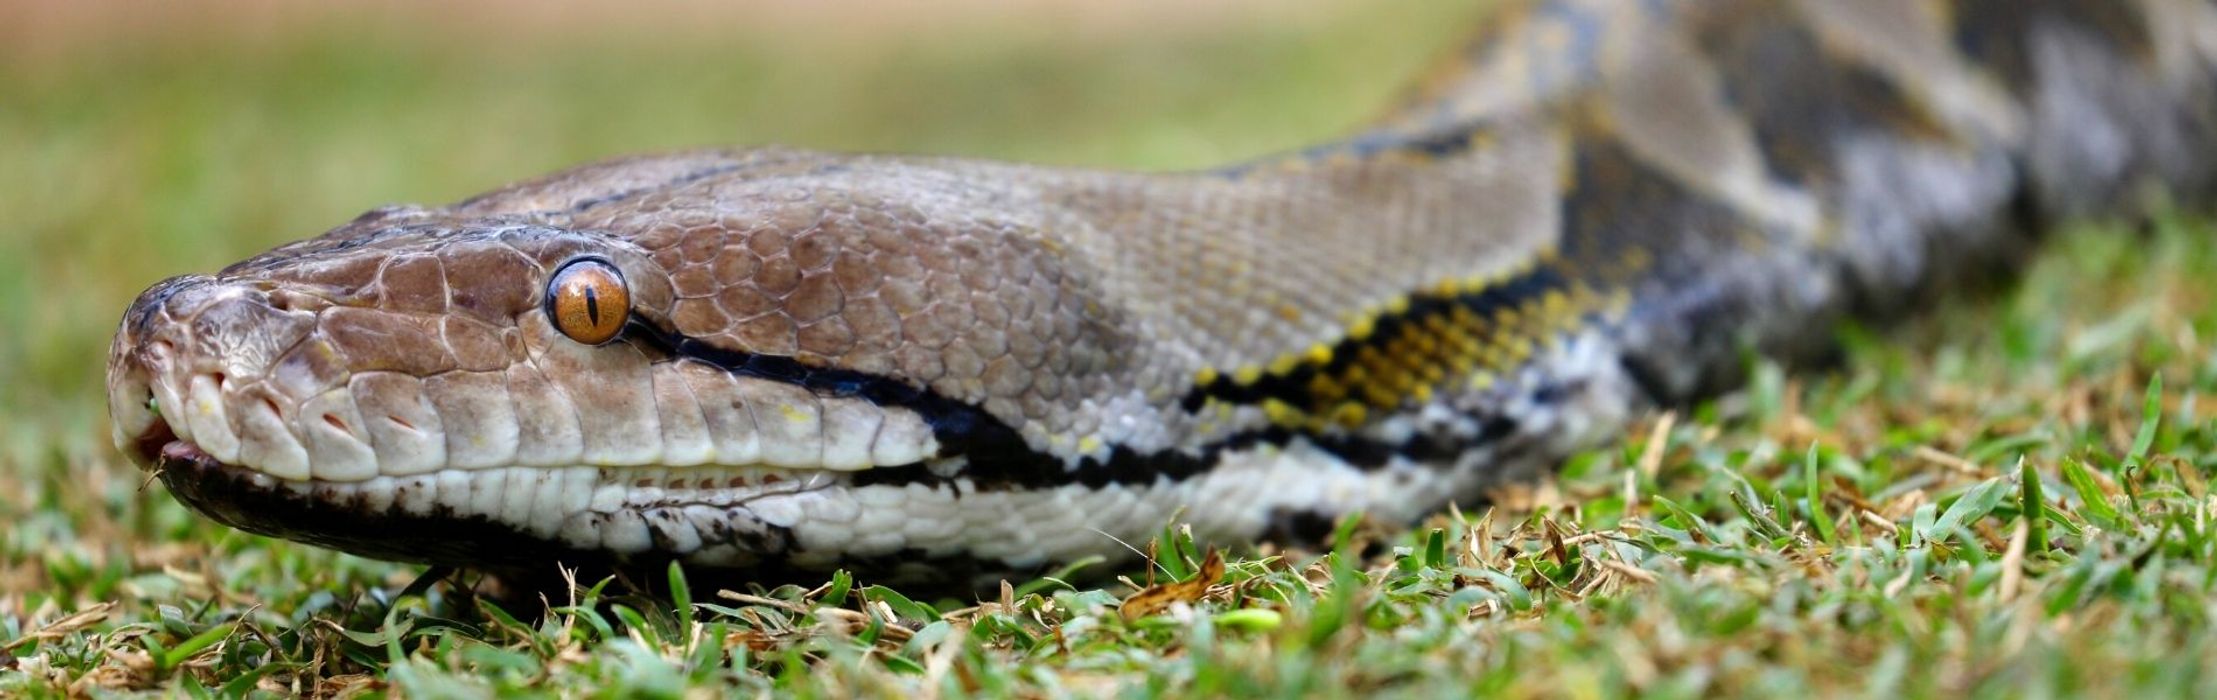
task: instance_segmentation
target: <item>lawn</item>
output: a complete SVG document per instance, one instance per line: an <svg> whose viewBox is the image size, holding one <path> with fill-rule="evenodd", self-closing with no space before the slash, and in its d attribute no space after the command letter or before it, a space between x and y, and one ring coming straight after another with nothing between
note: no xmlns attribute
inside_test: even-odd
<svg viewBox="0 0 2217 700"><path fill-rule="evenodd" d="M1233 551L1218 568L1166 523L1153 567L1120 572L1137 583L1195 580L1150 614L1126 616L1127 584L1075 589L1052 580L1016 581L990 600L924 600L841 576L809 589L682 592L680 604L638 599L588 580L572 598L505 611L446 587L401 597L420 570L237 533L193 516L107 446L101 362L115 318L138 290L166 275L207 270L390 201L443 202L559 166L635 150L765 141L834 149L919 151L1149 169L1200 166L1281 150L1346 131L1382 103L1473 15L1446 0L1336 1L1284 12L1255 2L1148 3L1129 21L986 21L973 9L847 24L834 14L711 17L678 27L541 20L514 32L473 21L429 22L423 6L360 16L335 11L261 24L226 15L75 27L0 47L0 447L0 696L94 693L684 696L691 694L912 695L1546 695L2206 696L2216 692L2217 532L2206 474L2216 465L2217 324L2217 226L2198 216L2074 224L2056 234L2016 287L1889 328L1842 329L1846 361L1819 371L1756 365L1748 391L1642 424L1621 445L1573 459L1556 482L1500 495L1497 507L1439 516L1408 533L1347 524L1332 552ZM263 5L209 2L212 13Z"/></svg>

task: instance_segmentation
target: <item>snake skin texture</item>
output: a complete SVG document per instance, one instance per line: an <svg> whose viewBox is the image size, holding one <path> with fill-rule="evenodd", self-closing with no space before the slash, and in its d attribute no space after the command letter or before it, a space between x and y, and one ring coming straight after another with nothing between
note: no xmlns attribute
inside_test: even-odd
<svg viewBox="0 0 2217 700"><path fill-rule="evenodd" d="M1209 543L1313 538L1345 513L1400 523L1543 474L1572 452L1605 444L1641 413L1731 389L1750 350L1791 361L1821 357L1843 318L1883 318L2018 262L2047 220L2130 213L2152 188L2189 202L2210 192L2217 131L2217 6L2206 0L1556 0L1508 4L1383 121L1346 139L1280 157L1195 173L1135 173L768 148L635 157L579 167L439 208L391 207L221 270L157 283L126 311L111 350L108 388L116 442L192 507L230 526L376 557L496 570L590 563L643 568L671 561L763 579L846 568L876 580L983 581L1096 555L1117 560L1175 517ZM604 346L571 341L549 320L548 276L581 257L606 261L628 286L629 324Z"/></svg>

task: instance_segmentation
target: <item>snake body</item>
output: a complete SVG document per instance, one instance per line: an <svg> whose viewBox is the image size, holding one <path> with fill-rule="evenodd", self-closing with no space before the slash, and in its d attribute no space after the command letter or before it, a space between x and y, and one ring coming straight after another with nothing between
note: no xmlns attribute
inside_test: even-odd
<svg viewBox="0 0 2217 700"><path fill-rule="evenodd" d="M1138 173L768 148L633 157L580 167L438 208L390 207L207 275L176 277L149 288L125 314L111 350L108 388L116 442L197 511L237 528L384 558L501 570L590 562L642 567L670 561L764 578L845 568L877 580L974 580L1100 555L1117 560L1175 517L1208 543L1317 538L1348 513L1399 523L1545 473L1572 452L1608 442L1639 414L1730 389L1750 350L1794 362L1826 353L1837 322L1906 311L1967 278L2009 268L2055 217L2126 213L2150 184L2186 198L2210 191L2217 131L2217 7L2206 0L1552 0L1510 3L1386 119L1340 142L1199 173ZM624 293L622 309L587 309L614 338L592 345L557 327L549 277L583 259Z"/></svg>

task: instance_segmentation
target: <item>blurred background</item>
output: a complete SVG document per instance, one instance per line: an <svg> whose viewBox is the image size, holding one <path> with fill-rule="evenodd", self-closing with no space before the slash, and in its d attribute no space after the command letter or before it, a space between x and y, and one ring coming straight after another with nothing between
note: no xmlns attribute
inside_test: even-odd
<svg viewBox="0 0 2217 700"><path fill-rule="evenodd" d="M413 0L343 3L278 0L0 0L0 413L0 501L26 498L27 474L57 464L129 479L105 443L103 356L117 316L138 291L166 275L208 271L285 241L311 236L384 202L442 203L564 166L637 151L769 143L838 150L925 152L1123 168L1178 168L1220 164L1344 133L1377 111L1430 57L1465 31L1480 10L1476 0L920 0L569 2Z"/></svg>

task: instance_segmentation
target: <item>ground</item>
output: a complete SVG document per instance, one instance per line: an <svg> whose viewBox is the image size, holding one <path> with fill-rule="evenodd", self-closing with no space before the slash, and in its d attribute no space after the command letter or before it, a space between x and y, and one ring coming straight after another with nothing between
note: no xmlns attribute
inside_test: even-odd
<svg viewBox="0 0 2217 700"><path fill-rule="evenodd" d="M1169 588L1150 615L1122 614L1131 585L1075 590L1048 580L1016 582L994 600L913 601L899 592L839 577L811 590L687 591L685 606L582 593L551 611L470 607L448 589L398 597L419 570L236 533L191 515L106 445L100 362L114 320L134 293L164 275L209 269L389 201L447 201L542 170L618 153L702 144L777 142L825 148L935 152L1125 167L1187 167L1252 157L1342 132L1378 106L1473 14L1449 1L1321 2L1289 14L1252 2L1151 3L1119 22L1036 9L1020 23L896 4L856 24L831 14L702 13L682 31L595 15L504 32L499 1L450 23L427 2L359 16L226 0L155 16L1 1L0 130L0 523L0 695L394 693L414 696L755 694L1444 695L1478 691L1507 696L2212 694L2217 539L2206 477L2217 455L2217 313L2206 271L2217 268L2217 232L2206 217L2084 222L2057 232L2018 286L1888 328L1846 329L1843 365L1790 371L1758 364L1746 393L1637 427L1621 445L1574 459L1557 482L1503 495L1500 507L1440 516L1409 533L1346 527L1336 552L1234 553L1211 584ZM1156 546L1158 566L1124 572L1140 583L1191 580L1205 559L1169 527Z"/></svg>

